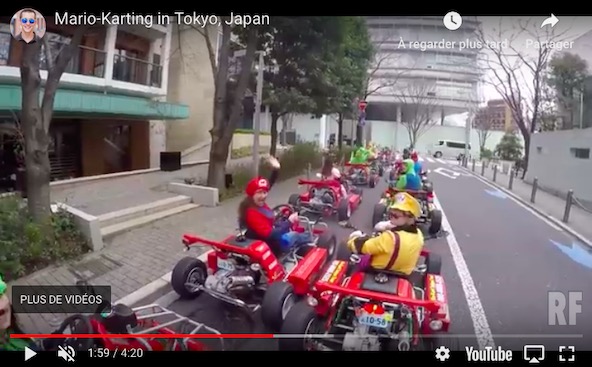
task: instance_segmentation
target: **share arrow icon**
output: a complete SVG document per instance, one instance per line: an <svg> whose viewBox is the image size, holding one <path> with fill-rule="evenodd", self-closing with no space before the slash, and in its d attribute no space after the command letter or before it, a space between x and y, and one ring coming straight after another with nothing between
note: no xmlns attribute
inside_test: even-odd
<svg viewBox="0 0 592 367"><path fill-rule="evenodd" d="M551 25L551 27L554 27L559 21L559 19L553 14L551 14L551 16L547 18L542 22L541 27L542 28L547 25Z"/></svg>
<svg viewBox="0 0 592 367"><path fill-rule="evenodd" d="M36 355L38 353L33 350L27 347L26 346L24 351L25 353L24 357L24 361L27 361Z"/></svg>

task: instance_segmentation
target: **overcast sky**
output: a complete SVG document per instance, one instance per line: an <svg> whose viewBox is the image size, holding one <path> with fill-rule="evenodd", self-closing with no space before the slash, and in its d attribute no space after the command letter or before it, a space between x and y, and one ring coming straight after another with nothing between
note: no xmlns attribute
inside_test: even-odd
<svg viewBox="0 0 592 367"><path fill-rule="evenodd" d="M516 32L518 23L528 24L533 33L544 34L540 27L546 17L522 17L478 17L477 19L481 22L484 32L488 38L497 38L498 29L503 29L506 37ZM562 40L570 41L584 34L592 29L592 17L588 17L558 16L559 22L552 28L555 35L559 35ZM514 39L512 46L520 50L525 54L535 56L536 50L526 47L527 40L534 38L525 32L521 32L520 36ZM500 97L494 87L487 83L483 83L482 93L485 100L495 99ZM488 79L492 78L489 72L484 78ZM563 50L569 52L569 49Z"/></svg>

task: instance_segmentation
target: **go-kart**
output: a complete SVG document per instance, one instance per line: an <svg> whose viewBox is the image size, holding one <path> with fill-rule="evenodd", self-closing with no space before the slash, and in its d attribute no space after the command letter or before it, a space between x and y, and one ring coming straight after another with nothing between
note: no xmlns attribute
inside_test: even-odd
<svg viewBox="0 0 592 367"><path fill-rule="evenodd" d="M441 230L442 216L442 212L436 208L433 202L434 194L431 186L426 190L415 191L411 190L401 190L389 185L387 189L383 194L379 202L374 206L372 220L372 225L375 226L379 221L387 220L388 207L392 204L396 194L400 192L407 192L418 200L422 209L422 214L418 220L419 223L428 224L428 233L431 235L437 235Z"/></svg>
<svg viewBox="0 0 592 367"><path fill-rule="evenodd" d="M96 334L95 338L65 338L47 339L39 341L40 349L47 350L55 350L60 345L70 345L76 350L86 351L94 347L105 348L109 350L141 349L148 351L200 351L212 349L224 349L224 339L215 335L222 335L219 331L169 310L157 304L153 304L132 308L124 304L113 304L104 301L98 308L94 315L89 316L78 314L67 317L53 334ZM208 340L218 340L219 348L213 348L208 346L196 339L191 338L179 339L165 339L161 337L147 338L133 338L133 334L187 334L209 334ZM93 294L93 289L84 281L79 281L77 285L85 294ZM109 334L128 334L131 338L108 338Z"/></svg>
<svg viewBox="0 0 592 367"><path fill-rule="evenodd" d="M335 258L337 245L335 236L330 232L326 223L311 221L308 217L300 216L298 223L291 229L298 232L310 231L314 241L305 245L292 247L289 251L276 256L264 241L247 238L243 230L220 241L216 241L185 233L182 240L187 250L198 245L210 246L214 250L207 253L207 263L193 257L185 257L178 262L172 271L171 284L176 293L185 299L195 298L204 293L222 301L253 313L262 307L261 302L269 285L277 281L290 280L287 275L296 273L308 276L319 269L308 268L306 264L310 262L309 257L322 258L324 262ZM284 204L273 209L280 221L293 212L290 206ZM266 323L271 327L279 327L276 319Z"/></svg>
<svg viewBox="0 0 592 367"><path fill-rule="evenodd" d="M296 336L278 339L279 349L283 351L324 350L389 351L432 350L437 344L436 335L448 332L450 321L445 282L440 274L441 266L441 257L424 250L414 272L409 276L389 271L356 269L360 261L360 256L353 254L349 256L349 265L347 260L334 260L317 279L307 298L297 303L288 311L281 328L281 333ZM275 292L279 293L279 287L289 288L285 284L277 283Z"/></svg>
<svg viewBox="0 0 592 367"><path fill-rule="evenodd" d="M350 219L352 213L360 204L362 200L362 190L348 183L345 186L348 193L348 197L342 197L341 187L339 182L335 180L306 180L300 179L297 185L308 185L307 191L301 194L291 194L287 202L301 212L314 213L326 217L336 214L338 221L346 221Z"/></svg>
<svg viewBox="0 0 592 367"><path fill-rule="evenodd" d="M376 172L371 169L371 165L367 163L346 163L344 167L348 167L345 174L346 179L350 181L354 185L359 186L363 186L367 185L371 188L374 188L378 182L379 176Z"/></svg>

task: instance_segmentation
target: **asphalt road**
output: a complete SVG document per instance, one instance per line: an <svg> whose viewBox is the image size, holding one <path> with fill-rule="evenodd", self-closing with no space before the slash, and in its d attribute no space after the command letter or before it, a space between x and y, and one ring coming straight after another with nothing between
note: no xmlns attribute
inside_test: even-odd
<svg viewBox="0 0 592 367"><path fill-rule="evenodd" d="M444 229L449 231L448 237L429 240L425 245L432 251L441 255L443 259L442 273L447 285L452 324L448 337L458 342L458 347L496 345L506 349L521 350L525 344L543 345L549 350L557 350L559 345L575 346L577 350L589 350L592 337L592 291L586 291L592 271L588 266L592 260L583 259L590 250L578 248L571 237L525 208L469 174L455 175L456 166L438 162L426 162L437 194L437 204L445 212ZM159 301L173 310L215 328L224 333L251 333L266 332L256 314L254 323L248 323L246 318L206 295L192 301L175 300L169 295ZM581 312L571 306L573 325L549 325L549 292L559 292L567 298L570 292L582 292ZM370 230L373 205L378 201L385 184L381 183L376 189L364 189L364 203L352 216L352 222L357 228ZM228 340L225 349L256 350L272 350L276 348L275 340ZM331 224L339 240L345 238L351 231ZM564 310L565 321L569 323L569 310ZM572 293L572 303L578 296Z"/></svg>

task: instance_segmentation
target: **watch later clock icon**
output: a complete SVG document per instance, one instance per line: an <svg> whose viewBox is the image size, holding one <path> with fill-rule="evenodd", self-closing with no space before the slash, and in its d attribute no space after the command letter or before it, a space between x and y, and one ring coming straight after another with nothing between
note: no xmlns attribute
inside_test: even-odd
<svg viewBox="0 0 592 367"><path fill-rule="evenodd" d="M452 11L446 14L443 19L443 23L445 27L449 30L454 31L460 28L462 24L462 18L460 14L456 12Z"/></svg>

